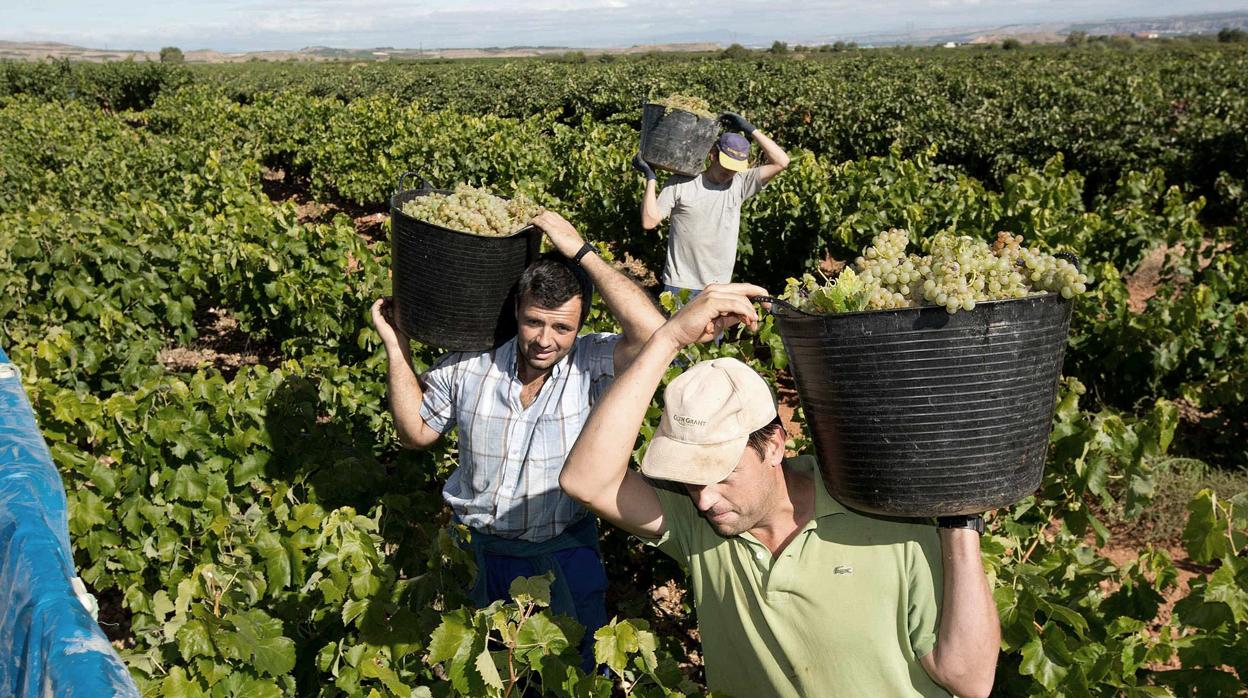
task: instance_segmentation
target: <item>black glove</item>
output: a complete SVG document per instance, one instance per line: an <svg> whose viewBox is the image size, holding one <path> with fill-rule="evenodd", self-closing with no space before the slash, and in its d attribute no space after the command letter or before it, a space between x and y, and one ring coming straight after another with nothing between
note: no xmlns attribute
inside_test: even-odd
<svg viewBox="0 0 1248 698"><path fill-rule="evenodd" d="M644 175L647 180L656 180L657 178L655 173L651 167L645 161L638 152L632 160L632 166Z"/></svg>
<svg viewBox="0 0 1248 698"><path fill-rule="evenodd" d="M720 123L726 128L739 131L747 135L751 134L756 129L749 121L739 114L728 112L724 112L719 118Z"/></svg>

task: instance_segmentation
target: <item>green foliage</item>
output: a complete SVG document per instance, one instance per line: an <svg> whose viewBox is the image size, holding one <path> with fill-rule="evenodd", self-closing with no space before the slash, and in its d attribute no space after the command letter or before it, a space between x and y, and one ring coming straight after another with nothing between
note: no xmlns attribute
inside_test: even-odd
<svg viewBox="0 0 1248 698"><path fill-rule="evenodd" d="M498 602L474 611L463 609L444 615L431 637L426 662L439 667L448 676L453 695L478 696L528 695L534 687L540 687L542 694L578 698L582 696L612 696L613 681L598 673L586 673L580 668L581 658L577 651L584 630L569 618L549 614L551 575L543 577L517 578L510 587L511 603ZM680 673L673 659L658 652L658 641L644 621L612 621L594 634L594 661L608 669L620 683L625 695L675 697L697 688Z"/></svg>
<svg viewBox="0 0 1248 698"><path fill-rule="evenodd" d="M820 283L812 274L804 274L801 280L791 278L787 280L786 289L782 299L800 307L808 308L810 313L834 313L855 312L865 310L872 290L852 268L845 268L832 283Z"/></svg>
<svg viewBox="0 0 1248 698"><path fill-rule="evenodd" d="M62 100L82 100L109 110L144 109L151 105L161 93L178 89L192 81L191 75L183 65L148 61L125 61L106 63L72 62L66 60L32 63L0 62L0 95L31 95L41 99Z"/></svg>
<svg viewBox="0 0 1248 698"><path fill-rule="evenodd" d="M346 101L381 95L436 110L450 109L466 115L520 118L553 113L561 124L576 125L585 117L635 125L637 95L668 93L694 87L712 102L745 114L783 145L805 148L839 161L886 154L889 144L900 140L907 156L939 144L941 161L993 184L1023 165L1037 167L1062 152L1069 166L1085 175L1094 194L1109 191L1126 171L1162 168L1169 184L1191 184L1208 197L1220 172L1248 172L1246 135L1248 56L1241 43L1161 44L1124 40L1134 51L943 51L924 54L919 61L902 49L814 54L819 60L773 62L737 45L722 52L731 60L676 56L609 63L559 63L544 59L489 62L404 62L345 65L272 63L181 67L167 64L7 64L0 66L0 93L101 99L115 108L141 108L189 80L222 87L234 101L247 105L272 94L300 94ZM123 90L143 98L138 106L114 95ZM153 82L145 75L169 75Z"/></svg>

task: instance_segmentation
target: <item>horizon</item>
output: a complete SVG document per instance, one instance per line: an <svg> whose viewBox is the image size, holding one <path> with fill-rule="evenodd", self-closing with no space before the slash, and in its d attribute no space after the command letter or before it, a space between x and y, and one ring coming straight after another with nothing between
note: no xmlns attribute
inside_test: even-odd
<svg viewBox="0 0 1248 698"><path fill-rule="evenodd" d="M1006 26L1134 21L1248 11L1247 0L1198 0L1180 9L1161 1L1096 0L1090 3L1067 0L888 0L870 5L852 0L780 1L741 0L662 3L657 0L462 0L448 9L427 9L394 0L320 0L259 2L255 0L220 0L199 3L171 0L155 10L130 4L105 7L89 0L65 0L15 8L0 33L0 41L51 42L112 51L156 51L165 46L230 53L299 50L312 47L354 50L384 47L411 50L514 48L624 48L641 45L693 43L764 45L778 40L794 44L819 44L879 35L988 30Z"/></svg>

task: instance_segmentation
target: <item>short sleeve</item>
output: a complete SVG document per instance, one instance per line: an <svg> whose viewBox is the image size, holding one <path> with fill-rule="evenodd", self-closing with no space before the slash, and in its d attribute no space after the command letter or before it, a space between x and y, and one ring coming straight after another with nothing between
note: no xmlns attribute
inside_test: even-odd
<svg viewBox="0 0 1248 698"><path fill-rule="evenodd" d="M614 352L623 335L608 333L594 333L577 337L575 366L585 374L589 384L589 395L591 407L606 392L615 376Z"/></svg>
<svg viewBox="0 0 1248 698"><path fill-rule="evenodd" d="M676 202L677 188L674 183L670 182L658 194L657 201L660 218L665 219L671 214Z"/></svg>
<svg viewBox="0 0 1248 698"><path fill-rule="evenodd" d="M663 535L655 539L639 538L645 543L660 550L683 565L687 563L689 557L691 526L696 518L700 520L692 501L680 485L665 481L651 480L647 478L657 494L663 514L665 531Z"/></svg>
<svg viewBox="0 0 1248 698"><path fill-rule="evenodd" d="M755 167L747 170L738 175L741 186L741 194L742 200L748 199L756 194L763 189L766 185L761 176L761 168Z"/></svg>
<svg viewBox="0 0 1248 698"><path fill-rule="evenodd" d="M420 416L431 429L443 434L456 425L456 401L457 393L456 378L458 374L457 367L464 358L463 353L452 353L445 356L424 374L421 380L424 394L420 410Z"/></svg>
<svg viewBox="0 0 1248 698"><path fill-rule="evenodd" d="M943 573L939 539L934 527L925 527L922 537L906 544L908 597L907 622L910 644L916 660L933 651L935 645L940 603L943 591Z"/></svg>

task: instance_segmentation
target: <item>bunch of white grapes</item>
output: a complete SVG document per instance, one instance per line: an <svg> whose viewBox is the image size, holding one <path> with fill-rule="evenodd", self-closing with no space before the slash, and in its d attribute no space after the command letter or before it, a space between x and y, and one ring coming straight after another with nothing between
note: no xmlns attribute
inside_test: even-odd
<svg viewBox="0 0 1248 698"><path fill-rule="evenodd" d="M875 236L871 244L855 262L858 273L866 284L874 286L868 299L868 307L872 309L903 308L912 304L912 284L917 285L920 280L920 274L916 264L916 258L908 257L905 250L909 240L908 233L903 230L893 229Z"/></svg>
<svg viewBox="0 0 1248 698"><path fill-rule="evenodd" d="M693 96L674 94L662 99L656 99L651 102L666 107L668 111L675 109L692 113L702 118L714 120L718 117L711 111L709 103L704 99Z"/></svg>
<svg viewBox="0 0 1248 698"><path fill-rule="evenodd" d="M486 190L460 183L451 194L434 193L416 197L403 204L402 209L404 213L418 220L474 235L494 237L506 237L528 224L542 209L522 194L510 200L495 196Z"/></svg>
<svg viewBox="0 0 1248 698"><path fill-rule="evenodd" d="M924 300L938 306L945 306L946 311L974 310L976 301L999 300L1003 298L1021 298L1027 294L1020 284L1022 274L1016 271L1010 258L998 256L980 239L964 235L938 235L932 238L930 255L924 258Z"/></svg>
<svg viewBox="0 0 1248 698"><path fill-rule="evenodd" d="M939 233L930 240L928 255L907 254L908 235L907 231L894 229L876 235L853 266L868 289L866 308L881 309L936 305L942 306L950 313L973 310L978 302L1018 298L1049 292L1057 293L1068 299L1086 291L1087 279L1071 261L1021 245L1023 237L1002 231L991 246L978 238L946 232Z"/></svg>

